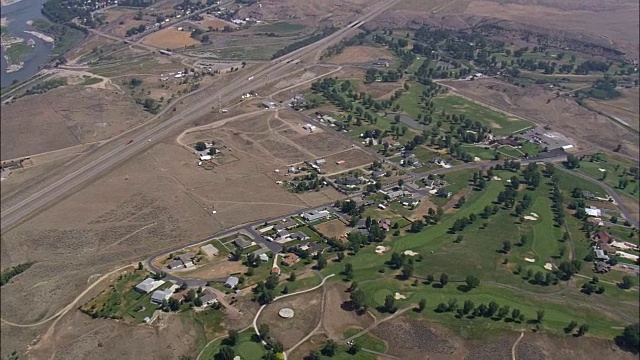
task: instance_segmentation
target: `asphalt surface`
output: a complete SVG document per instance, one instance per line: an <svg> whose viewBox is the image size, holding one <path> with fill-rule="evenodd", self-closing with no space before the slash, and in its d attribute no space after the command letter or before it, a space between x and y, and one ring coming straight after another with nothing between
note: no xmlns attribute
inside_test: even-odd
<svg viewBox="0 0 640 360"><path fill-rule="evenodd" d="M22 200L2 199L6 207L0 214L0 229L4 232L79 189L81 185L85 185L114 169L136 155L142 153L180 128L211 112L212 105L216 104L220 97L225 104L238 99L241 94L246 93L289 75L296 70L302 69L307 62L314 63L326 48L355 33L361 25L377 16L401 0L393 0L373 4L363 11L363 15L348 26L312 44L299 49L269 63L243 74L243 79L229 84L211 95L210 100L181 113L164 122L125 133L129 140L123 143L115 143L115 141L123 141L123 136L119 136L95 149L77 163L82 165L72 166L69 172L42 184L40 190ZM292 61L301 60L298 65Z"/></svg>

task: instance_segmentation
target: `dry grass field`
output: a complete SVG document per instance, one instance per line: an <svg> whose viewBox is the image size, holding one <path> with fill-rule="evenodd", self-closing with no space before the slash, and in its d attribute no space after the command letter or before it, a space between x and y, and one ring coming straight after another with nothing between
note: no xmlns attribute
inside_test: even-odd
<svg viewBox="0 0 640 360"><path fill-rule="evenodd" d="M366 84L359 82L357 84L357 92L365 91L367 94L371 94L372 97L377 100L388 99L394 94L396 90L403 89L402 85L398 83L386 82L376 82L364 85Z"/></svg>
<svg viewBox="0 0 640 360"><path fill-rule="evenodd" d="M315 226L316 229L325 236L329 238L336 237L334 238L339 238L347 233L350 229L339 219L335 219Z"/></svg>
<svg viewBox="0 0 640 360"><path fill-rule="evenodd" d="M261 324L265 323L269 325L272 336L283 344L285 349L290 348L307 335L316 327L321 317L322 288L310 292L285 298L274 302L266 306L258 319L257 323ZM289 319L283 319L277 313L283 308L292 308L295 314L293 318Z"/></svg>
<svg viewBox="0 0 640 360"><path fill-rule="evenodd" d="M477 81L459 81L442 83L455 88L455 92L470 98L506 111L543 125L549 125L554 129L565 134L578 141L584 141L611 150L619 144L623 144L622 153L638 158L638 139L636 135L609 119L588 110L577 104L572 98L562 97L557 97L545 88L537 87L522 88L493 79L484 79Z"/></svg>
<svg viewBox="0 0 640 360"><path fill-rule="evenodd" d="M632 89L621 89L622 97L611 100L588 100L587 105L591 108L624 122L637 131L640 126L640 93L637 87Z"/></svg>
<svg viewBox="0 0 640 360"><path fill-rule="evenodd" d="M9 105L2 105L2 119L0 135L0 157L4 160L55 150L80 144L107 139L143 122L149 115L127 95L114 90L99 89L77 85L58 88L39 95L26 96Z"/></svg>
<svg viewBox="0 0 640 360"><path fill-rule="evenodd" d="M346 329L354 327L366 328L372 324L374 320L369 314L358 315L347 306L347 303L350 302L350 294L348 291L349 283L337 282L327 286L325 301L325 308L331 310L325 312L323 318L323 329L326 333L334 338L342 338Z"/></svg>
<svg viewBox="0 0 640 360"><path fill-rule="evenodd" d="M339 54L328 59L328 62L338 64L369 63L379 58L393 59L394 55L390 51L384 48L380 48L369 46L352 46L346 48Z"/></svg>
<svg viewBox="0 0 640 360"><path fill-rule="evenodd" d="M353 148L346 151L333 154L329 156L325 157L326 162L321 169L327 174L332 174L346 171L358 167L370 164L376 159L371 155L357 148ZM344 163L339 164L336 162L341 162L344 161Z"/></svg>
<svg viewBox="0 0 640 360"><path fill-rule="evenodd" d="M182 48L187 46L199 44L200 42L189 35L191 35L189 31L180 31L175 28L171 27L157 31L145 37L142 43L155 47L165 49L173 49Z"/></svg>
<svg viewBox="0 0 640 360"><path fill-rule="evenodd" d="M201 26L205 29L210 29L208 28L221 30L226 26L230 26L231 28L235 28L238 26L234 24L215 17L211 15L205 15L207 14L203 15L204 19L204 20L195 23Z"/></svg>

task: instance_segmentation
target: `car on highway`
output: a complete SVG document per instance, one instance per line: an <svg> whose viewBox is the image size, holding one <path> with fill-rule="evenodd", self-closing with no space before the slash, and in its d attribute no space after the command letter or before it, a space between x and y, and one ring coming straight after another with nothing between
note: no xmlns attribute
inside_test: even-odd
<svg viewBox="0 0 640 360"><path fill-rule="evenodd" d="M133 141L132 139L128 141L125 145L131 144Z"/></svg>

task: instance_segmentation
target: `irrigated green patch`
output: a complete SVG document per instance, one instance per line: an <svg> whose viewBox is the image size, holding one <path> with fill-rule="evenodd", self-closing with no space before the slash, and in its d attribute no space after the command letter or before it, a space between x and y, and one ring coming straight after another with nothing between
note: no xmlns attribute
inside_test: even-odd
<svg viewBox="0 0 640 360"><path fill-rule="evenodd" d="M10 45L5 49L5 53L9 64L18 64L24 61L29 54L33 51L33 48L28 45L24 43L15 43Z"/></svg>

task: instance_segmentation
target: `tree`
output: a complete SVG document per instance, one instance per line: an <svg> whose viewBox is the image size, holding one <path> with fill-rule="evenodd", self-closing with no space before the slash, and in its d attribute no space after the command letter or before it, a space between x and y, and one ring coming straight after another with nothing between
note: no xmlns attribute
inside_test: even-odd
<svg viewBox="0 0 640 360"><path fill-rule="evenodd" d="M448 275L446 273L442 273L440 277L440 283L442 287L446 286L449 280Z"/></svg>
<svg viewBox="0 0 640 360"><path fill-rule="evenodd" d="M410 278L413 275L414 267L412 262L408 262L404 264L401 271L402 276L405 280Z"/></svg>
<svg viewBox="0 0 640 360"><path fill-rule="evenodd" d="M503 247L502 249L504 253L509 253L509 252L511 249L511 242L509 240L505 240L503 243Z"/></svg>
<svg viewBox="0 0 640 360"><path fill-rule="evenodd" d="M434 282L435 278L434 274L431 273L427 275L426 279L427 283L431 284L432 283Z"/></svg>
<svg viewBox="0 0 640 360"><path fill-rule="evenodd" d="M616 337L616 343L622 347L626 349L630 350L636 353L640 352L640 324L636 323L635 324L629 325L624 328L623 332L620 336Z"/></svg>
<svg viewBox="0 0 640 360"><path fill-rule="evenodd" d="M574 169L578 167L579 167L579 165L580 161L578 157L572 154L568 154L567 157L567 161L564 163L566 168L570 169Z"/></svg>
<svg viewBox="0 0 640 360"><path fill-rule="evenodd" d="M139 261L137 269L140 270L144 269L143 268L143 265L141 261L140 263Z"/></svg>
<svg viewBox="0 0 640 360"><path fill-rule="evenodd" d="M325 268L327 264L327 261L325 257L324 256L320 256L317 261L317 265L316 266L318 270L321 270Z"/></svg>
<svg viewBox="0 0 640 360"><path fill-rule="evenodd" d="M576 321L572 321L564 328L564 332L568 334L572 332L578 325Z"/></svg>
<svg viewBox="0 0 640 360"><path fill-rule="evenodd" d="M491 301L488 306L485 316L490 317L491 317L497 313L500 307L495 301Z"/></svg>
<svg viewBox="0 0 640 360"><path fill-rule="evenodd" d="M479 286L480 282L480 280L476 277L472 275L468 275L466 279L466 282L468 290L471 290Z"/></svg>
<svg viewBox="0 0 640 360"><path fill-rule="evenodd" d="M360 344L354 341L348 350L348 353L352 355L354 355L361 351L361 347L362 348Z"/></svg>
<svg viewBox="0 0 640 360"><path fill-rule="evenodd" d="M514 321L519 321L521 315L521 310L516 308L517 309L513 309L511 315L511 319Z"/></svg>
<svg viewBox="0 0 640 360"><path fill-rule="evenodd" d="M174 312L179 310L180 308L180 302L176 299L172 297L170 297L167 303L169 310Z"/></svg>
<svg viewBox="0 0 640 360"><path fill-rule="evenodd" d="M578 329L577 336L581 336L585 335L588 331L589 329L589 325L585 323L585 324L580 325L580 326Z"/></svg>
<svg viewBox="0 0 640 360"><path fill-rule="evenodd" d="M426 301L425 299L421 299L418 304L418 312L421 312L425 309L426 305Z"/></svg>
<svg viewBox="0 0 640 360"><path fill-rule="evenodd" d="M333 357L335 354L338 348L338 346L336 342L330 339L326 341L321 351L322 354L329 357Z"/></svg>
<svg viewBox="0 0 640 360"><path fill-rule="evenodd" d="M456 310L458 305L457 304L457 300L453 298L450 298L448 301L447 306L447 310L448 312L452 312Z"/></svg>
<svg viewBox="0 0 640 360"><path fill-rule="evenodd" d="M353 265L350 263L345 263L343 273L348 282L349 281L353 278Z"/></svg>
<svg viewBox="0 0 640 360"><path fill-rule="evenodd" d="M238 247L236 247L233 252L233 257L235 261L240 261L242 257L242 249Z"/></svg>
<svg viewBox="0 0 640 360"><path fill-rule="evenodd" d="M366 310L367 307L364 293L359 289L356 290L351 292L350 297L352 303L356 311L357 310Z"/></svg>
<svg viewBox="0 0 640 360"><path fill-rule="evenodd" d="M345 257L345 253L341 251L337 253L337 258L340 263Z"/></svg>
<svg viewBox="0 0 640 360"><path fill-rule="evenodd" d="M215 360L233 360L235 357L235 353L233 348L227 345L223 345L215 356Z"/></svg>
<svg viewBox="0 0 640 360"><path fill-rule="evenodd" d="M202 151L206 150L206 144L203 142L197 142L194 147L196 151Z"/></svg>
<svg viewBox="0 0 640 360"><path fill-rule="evenodd" d="M634 284L634 279L630 276L626 275L622 277L622 280L619 286L624 289L630 289Z"/></svg>
<svg viewBox="0 0 640 360"><path fill-rule="evenodd" d="M289 275L288 281L292 282L296 281L296 276L295 272L291 272L290 277Z"/></svg>
<svg viewBox="0 0 640 360"><path fill-rule="evenodd" d="M263 323L258 326L258 332L260 336L263 340L268 338L269 337L270 329L268 325L268 324Z"/></svg>
<svg viewBox="0 0 640 360"><path fill-rule="evenodd" d="M463 305L463 309L462 307L463 312L465 315L471 312L475 307L474 303L470 300L466 300Z"/></svg>
<svg viewBox="0 0 640 360"><path fill-rule="evenodd" d="M520 240L520 245L522 246L526 245L527 241L528 240L526 235L522 234L524 235L521 235Z"/></svg>
<svg viewBox="0 0 640 360"><path fill-rule="evenodd" d="M231 346L235 346L237 343L239 335L237 330L229 330L228 333L228 335L224 342L227 345Z"/></svg>
<svg viewBox="0 0 640 360"><path fill-rule="evenodd" d="M390 294L385 297L384 308L384 310L387 312L392 313L396 311L395 303L395 299L393 295Z"/></svg>
<svg viewBox="0 0 640 360"><path fill-rule="evenodd" d="M542 323L543 318L544 320L545 311L542 309L540 309L536 311L536 317L537 323Z"/></svg>
<svg viewBox="0 0 640 360"><path fill-rule="evenodd" d="M278 275L274 274L270 274L267 278L265 282L265 288L271 290L275 289L277 286L279 282L279 280Z"/></svg>
<svg viewBox="0 0 640 360"><path fill-rule="evenodd" d="M497 317L501 319L506 317L507 316L508 316L510 308L508 305L506 305L501 307L500 307L499 311L498 309Z"/></svg>

